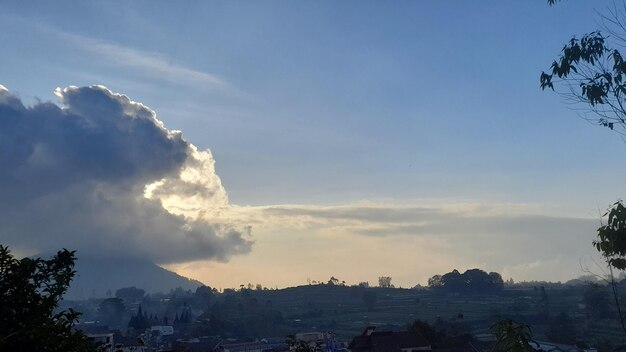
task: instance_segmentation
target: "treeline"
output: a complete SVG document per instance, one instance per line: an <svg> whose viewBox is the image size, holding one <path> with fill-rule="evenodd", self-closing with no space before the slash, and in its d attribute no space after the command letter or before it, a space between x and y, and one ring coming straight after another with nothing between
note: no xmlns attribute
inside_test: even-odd
<svg viewBox="0 0 626 352"><path fill-rule="evenodd" d="M501 275L496 272L492 272L488 273L479 269L470 269L461 274L457 269L442 275L435 275L428 280L428 287L432 289L449 293L472 294L498 292L502 290L504 286L504 282Z"/></svg>

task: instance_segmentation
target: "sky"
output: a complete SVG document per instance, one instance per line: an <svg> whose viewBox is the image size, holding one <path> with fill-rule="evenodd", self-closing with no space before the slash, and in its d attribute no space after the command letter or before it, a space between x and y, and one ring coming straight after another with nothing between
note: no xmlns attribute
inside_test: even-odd
<svg viewBox="0 0 626 352"><path fill-rule="evenodd" d="M221 289L251 282L279 288L335 277L352 284L391 275L394 284L405 287L422 284L432 275L477 267L519 280L565 280L584 274L582 267L599 260L591 245L604 208L626 194L619 176L626 171L626 145L619 135L588 123L556 94L539 89L539 74L548 68L568 39L599 28L598 15L613 1L566 1L550 7L543 1L334 1L292 2L200 1L2 2L0 14L0 45L3 51L0 73L0 115L4 132L0 132L3 191L0 239L22 255L73 246L87 255L97 252L144 257L179 273Z"/></svg>

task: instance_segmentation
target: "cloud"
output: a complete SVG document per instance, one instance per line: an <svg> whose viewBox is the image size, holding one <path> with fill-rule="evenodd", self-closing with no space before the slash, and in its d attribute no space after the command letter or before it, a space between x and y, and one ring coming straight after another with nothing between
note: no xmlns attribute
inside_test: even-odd
<svg viewBox="0 0 626 352"><path fill-rule="evenodd" d="M135 73L139 73L146 77L153 79L157 79L180 85L188 85L199 88L233 93L237 91L227 82L213 74L192 69L179 65L173 63L171 59L161 54L143 51L127 47L111 42L107 42L92 38L72 33L64 32L57 29L57 35L71 43L75 44L83 50L92 53L102 62L113 65L129 68Z"/></svg>
<svg viewBox="0 0 626 352"><path fill-rule="evenodd" d="M229 82L216 74L188 67L169 56L158 52L137 49L114 42L91 37L66 31L59 28L13 14L2 13L0 17L2 24L14 25L36 31L52 40L62 43L69 44L69 49L78 49L81 56L88 57L89 61L104 65L125 69L126 73L130 75L139 75L145 80L165 82L182 87L190 87L196 90L205 90L250 98L245 93L241 92Z"/></svg>
<svg viewBox="0 0 626 352"><path fill-rule="evenodd" d="M274 273L270 277L280 277L279 285L302 284L304 275L323 279L337 274L349 280L374 280L377 275L391 275L397 283L407 286L426 282L428 277L455 269L464 270L477 267L490 271L500 272L517 280L567 280L581 275L580 258L594 258L601 262L591 244L599 224L597 219L541 215L542 211L537 205L518 204L450 203L425 202L412 205L369 202L327 206L312 205L230 206L206 216L254 225L256 243L254 252L248 256L235 259L226 266L213 267L209 275L202 273L201 264L172 267L188 275L225 286L239 284L232 278L238 276L240 281L258 274L254 271L262 265L264 273ZM289 263L293 269L288 273L284 272L284 263ZM268 280L260 276L257 280Z"/></svg>
<svg viewBox="0 0 626 352"><path fill-rule="evenodd" d="M226 261L233 255L247 253L251 250L250 228L227 222L167 211L160 199L150 198L151 194L197 202L207 209L228 206L228 198L214 167L214 161L210 151L199 151L195 146L184 140L180 132L168 130L149 108L101 86L60 88L55 91L63 106L47 102L27 107L4 87L0 87L0 182L4 190L0 193L0 238L11 244L43 251L57 250L61 246L89 253L146 258L158 263L171 263L202 259Z"/></svg>
<svg viewBox="0 0 626 352"><path fill-rule="evenodd" d="M50 251L63 247L75 248L82 252L146 258L218 286L236 286L245 280L269 274L280 285L303 283L303 274L319 279L337 275L349 280L372 280L378 275L392 275L395 281L406 286L425 281L430 276L456 268L460 270L477 267L522 279L566 280L580 275L580 258L594 253L590 244L598 224L597 220L537 215L543 213L537 206L518 204L446 203L425 202L415 205L370 202L328 206L291 204L258 206L232 205L215 170L215 162L209 150L201 151L183 138L181 132L168 130L149 108L100 86L56 89L62 105L42 102L28 108L4 87L0 85L0 181L3 187L0 197L0 240L25 252L29 250ZM255 229L255 252L237 257L226 265L220 264L239 254L249 253L253 244L250 235L252 224ZM291 270L285 272L284 263L290 263Z"/></svg>

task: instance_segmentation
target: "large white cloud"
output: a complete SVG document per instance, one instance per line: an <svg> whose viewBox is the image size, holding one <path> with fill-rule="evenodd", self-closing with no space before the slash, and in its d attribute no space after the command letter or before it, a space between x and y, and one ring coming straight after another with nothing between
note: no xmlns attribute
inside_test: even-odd
<svg viewBox="0 0 626 352"><path fill-rule="evenodd" d="M234 225L225 220L213 221L202 211L202 215L169 210L175 204L184 209L184 204L199 204L205 209L218 209L228 205L228 198L214 167L214 159L209 151L201 151L183 139L180 132L167 130L151 109L120 94L115 94L102 86L58 88L55 93L61 100L61 106L47 102L28 107L6 89L0 86L0 233L2 242L39 251L49 251L66 247L89 253L146 258L161 264L201 259L225 261L232 255L250 252L251 244L249 227Z"/></svg>

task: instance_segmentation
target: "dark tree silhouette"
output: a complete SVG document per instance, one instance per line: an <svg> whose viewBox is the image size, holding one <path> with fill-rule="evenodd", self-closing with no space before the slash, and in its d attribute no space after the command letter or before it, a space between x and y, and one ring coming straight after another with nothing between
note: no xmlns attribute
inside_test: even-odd
<svg viewBox="0 0 626 352"><path fill-rule="evenodd" d="M461 293L487 293L501 291L504 285L504 282L500 274L495 272L488 273L479 269L470 269L461 274L457 269L443 275L436 275L430 278L428 282L430 288L446 292Z"/></svg>
<svg viewBox="0 0 626 352"><path fill-rule="evenodd" d="M622 54L616 47L623 47L626 42L626 3L620 9L616 4L607 15L601 15L603 30L590 32L579 38L573 37L564 46L561 51L561 55L553 62L548 72L542 72L540 76L540 85L543 90L547 88L558 91L568 102L585 106L582 112L584 118L591 122L626 135L626 62ZM557 1L549 1L550 5Z"/></svg>
<svg viewBox="0 0 626 352"><path fill-rule="evenodd" d="M64 249L56 254L52 259L31 258L15 259L7 247L0 245L0 351L89 351L94 350L86 337L82 332L74 330L73 327L80 314L70 309L66 311L55 312L63 295L67 290L74 275L75 252Z"/></svg>
<svg viewBox="0 0 626 352"><path fill-rule="evenodd" d="M391 284L392 278L388 276L382 276L378 278L379 283L379 287L384 288L391 288L394 286Z"/></svg>
<svg viewBox="0 0 626 352"><path fill-rule="evenodd" d="M536 345L532 340L532 331L530 326L510 320L501 320L492 326L491 330L497 339L497 343L495 351L510 352L530 352L541 351L532 345Z"/></svg>
<svg viewBox="0 0 626 352"><path fill-rule="evenodd" d="M126 304L141 301L145 295L145 290L138 288L134 287L129 287L118 289L115 294L115 297L122 299Z"/></svg>

